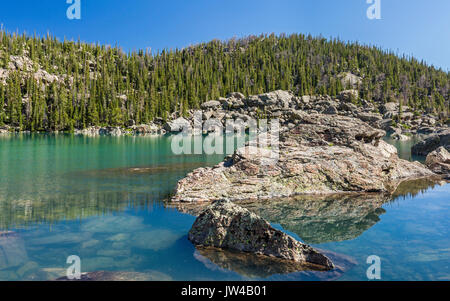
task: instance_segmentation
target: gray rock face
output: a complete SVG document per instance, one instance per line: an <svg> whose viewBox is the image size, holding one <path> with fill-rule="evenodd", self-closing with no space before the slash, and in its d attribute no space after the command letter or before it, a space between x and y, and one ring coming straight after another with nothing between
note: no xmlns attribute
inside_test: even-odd
<svg viewBox="0 0 450 301"><path fill-rule="evenodd" d="M269 223L255 214L229 201L218 201L206 209L196 220L189 233L189 240L197 246L208 247L213 247L251 253L259 255L263 255L306 264L310 264L325 269L333 269L333 264L329 259L311 247L297 241L290 236L282 232L271 227Z"/></svg>
<svg viewBox="0 0 450 301"><path fill-rule="evenodd" d="M263 146L250 144L237 150L232 157L212 168L201 168L194 171L178 182L172 201L208 201L226 198L232 200L259 199L268 199L276 197L287 197L300 194L336 193L349 192L379 192L392 193L403 180L435 175L422 164L399 159L396 148L381 140L386 132L375 129L358 119L338 115L306 114L297 114L297 126L280 134L279 143L279 160L270 160L272 151Z"/></svg>
<svg viewBox="0 0 450 301"><path fill-rule="evenodd" d="M339 73L338 77L341 81L341 82L344 87L349 86L353 88L357 88L362 82L362 78L356 75L349 72L344 72L340 74Z"/></svg>
<svg viewBox="0 0 450 301"><path fill-rule="evenodd" d="M75 134L81 135L92 136L97 136L101 135L108 136L121 136L125 134L125 130L119 127L106 127L92 126L85 129L75 131Z"/></svg>
<svg viewBox="0 0 450 301"><path fill-rule="evenodd" d="M450 154L447 150L447 149L441 146L437 149L429 154L428 155L426 159L426 165L434 172L440 174L444 174L448 176L446 177L450 177Z"/></svg>
<svg viewBox="0 0 450 301"><path fill-rule="evenodd" d="M413 146L411 150L413 155L418 155L425 156L427 155L441 146L445 147L450 152L450 129L447 129L432 135L426 139L417 143Z"/></svg>
<svg viewBox="0 0 450 301"><path fill-rule="evenodd" d="M202 104L201 107L203 109L215 109L221 107L221 103L219 101L211 100L213 101L209 101Z"/></svg>
<svg viewBox="0 0 450 301"><path fill-rule="evenodd" d="M131 128L134 134L155 134L159 132L159 127L154 124L146 125L147 124L143 124L141 125L135 125L131 126Z"/></svg>
<svg viewBox="0 0 450 301"><path fill-rule="evenodd" d="M358 99L359 95L359 92L356 90L343 90L339 95L339 99L345 102L349 102L353 99Z"/></svg>
<svg viewBox="0 0 450 301"><path fill-rule="evenodd" d="M229 93L227 96L227 98L243 99L246 97L241 93L239 92L231 92L233 93Z"/></svg>
<svg viewBox="0 0 450 301"><path fill-rule="evenodd" d="M399 104L398 103L390 102L381 106L381 110L380 111L384 114L389 113L387 112L392 112L396 114L399 108Z"/></svg>
<svg viewBox="0 0 450 301"><path fill-rule="evenodd" d="M162 127L168 132L173 133L177 133L191 128L191 125L189 121L181 117L169 122L168 122Z"/></svg>
<svg viewBox="0 0 450 301"><path fill-rule="evenodd" d="M324 114L332 115L337 114L338 114L338 111L335 106L331 105L326 109L325 108Z"/></svg>

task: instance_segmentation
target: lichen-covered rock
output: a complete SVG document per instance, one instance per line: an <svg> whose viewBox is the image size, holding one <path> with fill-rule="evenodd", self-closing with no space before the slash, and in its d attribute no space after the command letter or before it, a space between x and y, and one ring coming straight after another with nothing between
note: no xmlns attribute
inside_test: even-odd
<svg viewBox="0 0 450 301"><path fill-rule="evenodd" d="M334 268L332 262L326 257L311 247L297 241L292 237L279 230L274 229L269 223L260 217L246 209L229 201L217 201L203 212L195 221L189 233L189 240L196 245L206 247L213 247L250 253L261 255L269 256L316 266L326 269Z"/></svg>
<svg viewBox="0 0 450 301"><path fill-rule="evenodd" d="M437 149L429 154L428 155L426 159L426 165L434 172L440 174L444 174L448 176L446 177L450 176L450 154L447 150L447 149L441 146Z"/></svg>
<svg viewBox="0 0 450 301"><path fill-rule="evenodd" d="M190 122L182 117L181 117L169 122L165 123L163 127L164 129L165 130L170 133L176 133L184 131L188 131L191 129L191 125Z"/></svg>
<svg viewBox="0 0 450 301"><path fill-rule="evenodd" d="M210 100L212 101L203 102L205 103L201 104L201 108L204 109L216 109L220 107L221 107L221 103L220 102L215 100Z"/></svg>
<svg viewBox="0 0 450 301"><path fill-rule="evenodd" d="M345 102L350 102L350 101L358 99L359 95L359 94L358 90L354 90L353 89L349 90L346 90L342 91L339 95L339 99L340 99Z"/></svg>
<svg viewBox="0 0 450 301"><path fill-rule="evenodd" d="M280 134L279 143L278 159L273 159L273 150L252 142L236 151L232 157L214 167L197 169L178 182L172 201L208 201L226 198L231 200L266 199L277 197L286 197L301 194L312 194L346 192L383 192L392 193L403 180L431 176L432 172L420 163L399 159L396 148L379 139L385 135L384 131L373 128L359 119L337 115L308 114L300 114L296 117L298 122L297 126Z"/></svg>
<svg viewBox="0 0 450 301"><path fill-rule="evenodd" d="M134 134L139 134L143 135L148 134L155 134L159 133L161 129L155 124L144 124L140 125L134 125L130 127L130 128Z"/></svg>

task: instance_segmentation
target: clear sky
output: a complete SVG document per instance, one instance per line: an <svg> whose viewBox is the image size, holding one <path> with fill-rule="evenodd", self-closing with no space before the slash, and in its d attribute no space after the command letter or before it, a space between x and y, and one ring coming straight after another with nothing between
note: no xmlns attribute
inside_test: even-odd
<svg viewBox="0 0 450 301"><path fill-rule="evenodd" d="M48 31L59 38L78 39L88 42L98 42L103 44L120 45L125 51L149 48L156 50L166 48L181 48L189 45L214 39L225 39L253 34L270 33L309 33L326 37L338 37L344 40L357 41L367 44L372 44L416 57L450 72L450 0L381 0L381 20L369 20L365 12L370 5L364 0L174 0L81 0L81 20L69 20L66 16L66 10L70 5L64 0L10 0L1 2L0 15L0 22L6 30L40 34L43 35Z"/></svg>

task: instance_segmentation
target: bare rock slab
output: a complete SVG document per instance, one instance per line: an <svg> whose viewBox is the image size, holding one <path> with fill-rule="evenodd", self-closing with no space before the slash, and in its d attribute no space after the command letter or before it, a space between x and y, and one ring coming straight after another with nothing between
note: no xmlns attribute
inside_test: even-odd
<svg viewBox="0 0 450 301"><path fill-rule="evenodd" d="M431 176L435 174L419 162L410 162L399 158L395 147L381 140L386 132L374 128L359 119L344 116L319 114L300 114L296 116L298 123L296 127L280 133L279 142L279 159L270 160L272 150L252 142L237 150L232 157L214 167L196 169L178 182L172 201L186 202L209 201L221 199L238 200L272 199L276 197L288 197L303 194L324 194L350 192L369 192L392 193L401 182L412 179Z"/></svg>
<svg viewBox="0 0 450 301"><path fill-rule="evenodd" d="M298 241L292 237L274 228L265 220L246 209L229 201L217 201L210 206L202 213L199 216L194 223L188 237L191 242L196 246L211 247L263 255L314 266L327 270L332 269L334 266L330 259L323 255L313 248Z"/></svg>

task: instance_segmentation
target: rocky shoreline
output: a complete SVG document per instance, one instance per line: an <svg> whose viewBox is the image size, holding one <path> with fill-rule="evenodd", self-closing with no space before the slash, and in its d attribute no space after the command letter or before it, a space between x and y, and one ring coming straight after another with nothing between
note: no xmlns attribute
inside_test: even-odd
<svg viewBox="0 0 450 301"><path fill-rule="evenodd" d="M278 90L272 92L245 97L242 93L234 92L224 97L206 102L201 105L201 120L203 126L207 123L220 124L225 128L226 121L240 119L247 125L249 119L278 118L283 128L288 129L294 127L298 122L296 116L301 113L335 115L353 117L367 123L373 127L384 130L390 134L394 139L407 140L413 135L419 135L426 137L447 130L449 125L442 124L438 117L432 114L419 115L412 109L406 106L400 107L398 103L392 102L380 105L359 98L358 90L345 90L335 97L324 95L306 95L299 97L288 91ZM128 135L141 135L145 134L160 135L178 133L189 127L194 127L196 110L189 110L185 117L177 112L171 114L166 121L161 118L155 118L152 123L137 125L134 120L127 121L127 127L101 126L93 126L83 129L75 129L74 133L80 135L94 136L101 135L117 136ZM0 126L0 134L22 132L17 128L7 126ZM192 131L191 134L207 134L208 130Z"/></svg>
<svg viewBox="0 0 450 301"><path fill-rule="evenodd" d="M302 194L314 194L352 192L369 192L392 193L401 182L409 179L433 176L435 174L419 162L411 162L399 159L396 148L381 140L386 132L373 128L359 119L336 115L310 114L302 114L297 116L299 123L293 129L280 133L279 144L279 160L266 160L270 154L266 148L250 144L239 149L229 158L212 168L198 168L179 181L171 201L182 202L210 201L217 199L241 200L248 199L268 199L276 197L287 197Z"/></svg>
<svg viewBox="0 0 450 301"><path fill-rule="evenodd" d="M357 90L346 90L336 98L328 96L308 96L296 97L291 92L279 91L246 97L239 93L231 93L225 98L203 103L201 113L190 111L185 118L173 113L167 121L159 119L148 125L136 125L131 121L126 129L118 127L92 127L74 132L78 135L94 136L151 135L176 134L180 133L198 135L228 131L226 124L229 120L240 121L241 129L249 130L254 120L277 119L280 125L276 132L257 131L256 138L237 150L217 166L196 169L178 182L174 193L169 202L174 203L214 203L200 214L189 233L189 240L218 261L216 252L208 252L203 248L217 248L221 250L248 253L264 257L249 262L266 262L269 258L283 261L286 271L301 270L304 265L326 270L334 269L334 265L327 257L318 251L271 227L267 221L237 204L241 201L251 202L304 195L318 195L375 193L381 195L391 195L399 185L407 180L434 177L438 173L448 177L450 162L448 152L448 128L432 115L418 116L409 109L390 102L377 108L373 103L358 98ZM417 148L422 150L421 155L428 154L426 165L401 159L397 156L397 149L381 139L389 132L394 139L405 140L412 135L429 135ZM242 261L241 255L232 253L226 256L235 261ZM1 133L11 132L10 128L2 127ZM277 146L267 144L269 140Z"/></svg>
<svg viewBox="0 0 450 301"><path fill-rule="evenodd" d="M426 166L418 162L411 162L399 158L395 147L383 141L386 131L391 132L394 139L407 140L405 133L400 129L393 127L393 118L400 119L395 113L399 108L392 104L386 104L381 108L384 115L374 112L373 106L366 102L362 110L348 101L357 98L354 91L346 91L340 95L340 103L326 97L317 104L308 97L296 98L283 90L244 99L242 95L235 95L230 102L211 102L206 104L216 110L221 107L230 108L255 105L263 108L267 118L278 118L281 126L277 134L277 148L273 149L265 144L273 133L259 133L255 140L238 149L221 163L211 168L198 168L179 181L169 203L194 203L194 211L202 210L190 232L189 238L196 246L248 252L258 255L269 255L295 262L301 257L305 263L318 263L303 256L285 256L277 252L268 251L261 246L261 241L270 240L265 233L271 226L259 216L254 215L253 220L261 221L264 225L257 222L247 227L245 222L241 222L241 215L252 213L236 204L243 201L252 204L258 201L302 195L324 195L358 193L375 193L372 199L379 200L378 207L393 193L400 184L408 180L435 177L437 173L448 173L449 160L448 153L444 147L428 155ZM412 114L405 114L402 110L403 121L408 122L408 134L445 132L445 128L437 130L435 119L426 117L419 120ZM276 241L267 243L292 254L302 254L295 241L278 246ZM321 264L332 270L333 265L322 259ZM227 200L215 203L204 210L203 204L208 204L217 200ZM202 251L214 258L218 258L215 252ZM239 261L239 255L230 254L235 261ZM261 233L259 238L252 237L252 233ZM232 222L238 222L239 228Z"/></svg>

